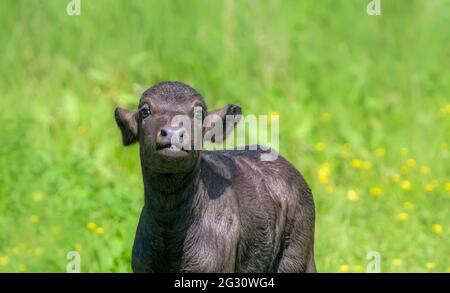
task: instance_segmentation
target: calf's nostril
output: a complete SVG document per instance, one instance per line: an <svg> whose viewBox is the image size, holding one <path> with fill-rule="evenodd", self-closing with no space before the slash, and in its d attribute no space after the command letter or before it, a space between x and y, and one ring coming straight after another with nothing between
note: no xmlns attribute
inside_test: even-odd
<svg viewBox="0 0 450 293"><path fill-rule="evenodd" d="M166 130L162 129L161 128L160 135L160 136L165 137L167 136L167 134Z"/></svg>

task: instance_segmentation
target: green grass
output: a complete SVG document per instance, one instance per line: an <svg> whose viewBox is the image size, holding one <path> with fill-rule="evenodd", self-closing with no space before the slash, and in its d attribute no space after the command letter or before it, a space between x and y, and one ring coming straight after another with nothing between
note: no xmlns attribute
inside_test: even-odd
<svg viewBox="0 0 450 293"><path fill-rule="evenodd" d="M65 13L68 1L0 0L0 214L0 271L63 272L66 267L66 252L76 249L81 252L83 272L130 272L130 251L143 197L137 147L123 148L112 116L115 105L136 107L141 91L161 80L180 80L191 84L204 95L211 109L229 102L240 104L246 114L280 113L280 152L298 167L312 187L317 207L316 238L316 263L319 271L360 270L352 266L367 266L366 254L370 251L380 252L382 272L445 272L450 267L450 186L449 142L450 124L450 2L442 0L382 0L382 16L372 18L366 14L366 0L279 1L96 1L82 0L81 17L70 17ZM85 227L91 221L104 228L104 234L100 236ZM378 198L369 194L372 187L380 187L382 191ZM404 190L401 185L406 179L412 183L411 190ZM442 233L433 233L433 224L442 225ZM409 214L407 222L398 220L400 212ZM376 148L384 148L385 156L375 155ZM431 172L422 175L420 166L428 166ZM400 174L400 182L393 182L392 174ZM349 196L357 194L356 201L348 200ZM400 258L401 267L391 263ZM411 202L412 208L404 207L404 202ZM366 168L356 168L361 160Z"/></svg>

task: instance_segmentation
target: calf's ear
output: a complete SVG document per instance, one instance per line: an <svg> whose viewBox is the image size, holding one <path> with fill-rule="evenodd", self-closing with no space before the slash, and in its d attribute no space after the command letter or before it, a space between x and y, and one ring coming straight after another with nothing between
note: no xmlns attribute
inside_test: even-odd
<svg viewBox="0 0 450 293"><path fill-rule="evenodd" d="M226 137L232 132L234 128L241 119L242 112L241 108L237 105L233 104L229 104L224 107L208 113L206 120L210 120L205 124L207 124L204 139L213 142L219 143L225 140ZM215 124L213 128L211 124Z"/></svg>
<svg viewBox="0 0 450 293"><path fill-rule="evenodd" d="M115 119L118 126L122 133L122 137L123 145L127 146L135 143L138 139L138 112L132 111L118 107L115 110Z"/></svg>

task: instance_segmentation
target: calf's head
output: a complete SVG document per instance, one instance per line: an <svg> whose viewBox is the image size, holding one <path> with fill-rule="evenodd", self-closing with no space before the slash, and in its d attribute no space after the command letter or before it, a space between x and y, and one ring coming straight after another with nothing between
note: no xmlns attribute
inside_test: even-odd
<svg viewBox="0 0 450 293"><path fill-rule="evenodd" d="M238 121L242 111L239 106L230 104L216 111L208 112L206 104L203 98L196 90L185 84L178 82L162 82L146 90L141 97L137 111L132 111L117 107L115 111L115 119L121 131L124 146L139 142L142 167L151 172L167 174L189 173L197 164L205 136L210 128L219 126L222 131L223 135L214 135L208 139L219 143L234 127ZM238 117L234 119L226 119L227 116ZM200 133L195 133L200 128ZM206 124L205 120L210 120ZM213 117L215 119L207 119Z"/></svg>

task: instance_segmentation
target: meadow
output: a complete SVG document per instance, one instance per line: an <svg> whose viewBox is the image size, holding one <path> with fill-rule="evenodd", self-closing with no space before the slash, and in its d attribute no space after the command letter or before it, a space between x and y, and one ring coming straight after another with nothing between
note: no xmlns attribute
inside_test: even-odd
<svg viewBox="0 0 450 293"><path fill-rule="evenodd" d="M278 115L280 120L280 153L296 165L312 188L317 208L315 252L318 272L361 272L366 270L368 252L375 251L381 256L381 272L448 272L450 266L450 0L382 0L382 16L370 16L365 12L369 0L269 1L136 1L81 0L81 16L68 16L65 10L69 0L3 0L0 6L0 272L65 272L67 263L66 254L70 251L80 251L82 272L130 272L130 253L138 218L144 200L137 146L124 148L112 114L116 106L136 108L141 92L158 81L177 80L190 84L201 92L212 110L230 102L240 104L245 114Z"/></svg>

